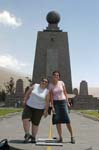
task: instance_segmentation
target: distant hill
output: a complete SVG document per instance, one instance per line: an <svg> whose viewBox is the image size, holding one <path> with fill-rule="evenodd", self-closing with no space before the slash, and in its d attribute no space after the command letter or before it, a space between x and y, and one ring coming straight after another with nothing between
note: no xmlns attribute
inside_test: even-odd
<svg viewBox="0 0 99 150"><path fill-rule="evenodd" d="M9 69L6 69L2 67L0 67L0 87L3 87L4 85L4 83L8 82L10 79L10 77L13 77L15 82L15 84L18 79L22 79L24 83L24 87L26 87L29 83L27 79L26 80L27 75L16 72L13 71ZM28 77L30 78L29 75Z"/></svg>
<svg viewBox="0 0 99 150"><path fill-rule="evenodd" d="M89 87L89 94L91 94L95 97L98 97L99 99L99 87Z"/></svg>
<svg viewBox="0 0 99 150"><path fill-rule="evenodd" d="M94 97L98 97L99 99L99 87L88 87L88 93L89 95L93 95ZM80 88L76 87L78 89L78 93L79 93L79 89Z"/></svg>
<svg viewBox="0 0 99 150"><path fill-rule="evenodd" d="M26 80L27 75L12 71L13 70L6 69L2 67L0 67L0 86L4 86L4 83L10 80L10 77L13 77L15 82L16 82L16 80L20 78L21 79L23 79L24 83L24 89L28 84L29 86L29 83L27 79ZM90 94L96 97L99 97L99 87L89 87L89 91L88 89L89 93ZM31 78L30 76L29 78Z"/></svg>

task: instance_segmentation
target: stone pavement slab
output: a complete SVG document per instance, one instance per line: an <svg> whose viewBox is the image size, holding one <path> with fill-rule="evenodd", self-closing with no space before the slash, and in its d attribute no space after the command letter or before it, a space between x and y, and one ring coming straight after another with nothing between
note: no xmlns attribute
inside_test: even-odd
<svg viewBox="0 0 99 150"><path fill-rule="evenodd" d="M56 149L63 150L99 150L99 122L97 121L92 120L76 113L75 112L71 112L70 115L71 120L75 136L76 142L76 144L71 144L70 141L70 136L65 124L62 125L63 129L63 146L37 146L34 144L30 144L32 143L24 144L23 142L24 138L24 132L21 119L21 113L15 115L8 118L3 118L5 119L0 120L0 140L7 138L9 142L9 145L14 148L10 150L20 150L18 149L25 150L52 150ZM49 134L50 121L50 117L49 115L46 119L42 118L38 133L37 138L48 138ZM52 129L53 137L57 137L57 133L56 128L55 126L52 126Z"/></svg>

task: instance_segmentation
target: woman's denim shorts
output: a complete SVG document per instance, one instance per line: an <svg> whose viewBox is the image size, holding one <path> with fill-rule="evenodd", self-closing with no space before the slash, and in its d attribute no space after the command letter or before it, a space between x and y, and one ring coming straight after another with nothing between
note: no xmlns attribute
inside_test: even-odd
<svg viewBox="0 0 99 150"><path fill-rule="evenodd" d="M55 114L53 114L52 121L53 124L65 123L67 123L65 124L70 123L70 118L69 117L67 104L66 100L55 100L53 101L55 110Z"/></svg>

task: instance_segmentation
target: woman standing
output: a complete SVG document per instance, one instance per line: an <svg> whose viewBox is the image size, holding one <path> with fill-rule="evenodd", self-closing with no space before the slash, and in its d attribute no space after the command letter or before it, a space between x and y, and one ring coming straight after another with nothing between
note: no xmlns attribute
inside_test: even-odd
<svg viewBox="0 0 99 150"><path fill-rule="evenodd" d="M28 142L31 138L31 142L34 143L35 143L35 141L38 129L40 122L42 116L46 117L48 112L49 100L49 90L47 89L48 83L49 82L48 79L44 78L43 77L40 83L41 84L36 84L32 85L26 93L24 97L23 104L24 108L22 116L24 130L25 132L25 137L24 135L25 141L26 142ZM29 133L30 127L30 120L32 123L32 135Z"/></svg>
<svg viewBox="0 0 99 150"><path fill-rule="evenodd" d="M71 125L70 120L68 113L68 107L70 107L69 101L68 101L66 89L64 83L64 82L59 80L60 78L60 72L58 71L54 71L52 74L52 83L50 83L49 87L51 99L52 108L53 112L53 116L52 120L53 124L56 124L57 132L58 130L59 140L57 141L61 142L63 141L62 136L62 131L61 124L64 123L65 123L70 133L71 137L71 143L74 144L75 142L75 140L73 136L73 133Z"/></svg>

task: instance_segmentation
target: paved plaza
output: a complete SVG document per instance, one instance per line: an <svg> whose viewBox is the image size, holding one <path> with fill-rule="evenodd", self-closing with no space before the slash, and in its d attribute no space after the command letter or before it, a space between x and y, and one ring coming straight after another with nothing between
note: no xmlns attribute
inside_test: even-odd
<svg viewBox="0 0 99 150"><path fill-rule="evenodd" d="M0 119L0 140L6 138L8 139L9 143L10 146L12 147L11 150L20 150L18 149L25 150L64 150L99 150L99 121L95 121L91 119L84 117L81 115L73 111L73 112L70 113L70 117L71 119L74 132L75 136L76 142L75 144L71 144L70 141L70 136L68 131L65 125L62 125L63 129L63 146L37 146L34 144L30 144L32 143L24 144L23 142L24 138L24 132L21 119L21 113L19 113L17 114L6 118ZM49 116L45 119L46 118L42 118L40 126L38 133L37 138L47 138L49 137L50 123L50 116ZM55 126L52 126L52 131L53 137L57 137L57 132Z"/></svg>

